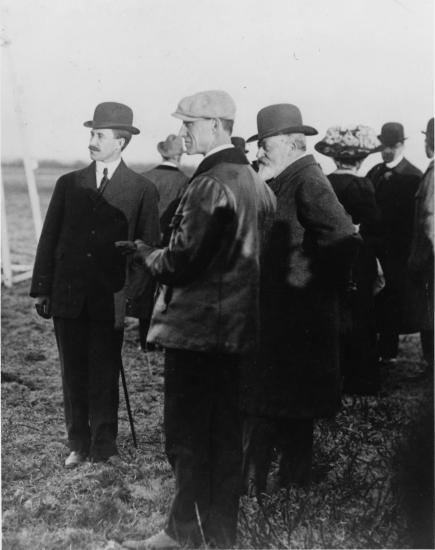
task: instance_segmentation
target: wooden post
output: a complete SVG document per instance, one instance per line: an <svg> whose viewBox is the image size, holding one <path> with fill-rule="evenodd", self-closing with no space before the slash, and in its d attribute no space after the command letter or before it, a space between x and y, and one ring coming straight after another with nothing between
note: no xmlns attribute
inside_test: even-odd
<svg viewBox="0 0 435 550"><path fill-rule="evenodd" d="M1 259L3 275L3 284L8 288L12 287L12 268L10 254L9 241L7 225L6 213L5 200L5 196L3 184L3 179L0 173L1 191Z"/></svg>

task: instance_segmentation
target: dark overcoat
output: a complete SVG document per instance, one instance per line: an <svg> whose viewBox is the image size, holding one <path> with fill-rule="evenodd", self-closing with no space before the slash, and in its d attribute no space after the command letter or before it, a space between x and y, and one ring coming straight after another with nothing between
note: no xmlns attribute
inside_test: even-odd
<svg viewBox="0 0 435 550"><path fill-rule="evenodd" d="M263 263L261 293L261 344L258 360L246 365L243 378L244 393L242 407L250 414L278 418L308 418L328 416L335 413L340 403L339 344L339 318L337 290L344 282L348 259L359 242L351 220L338 200L330 184L311 154L295 161L269 184L277 197L276 219Z"/></svg>
<svg viewBox="0 0 435 550"><path fill-rule="evenodd" d="M415 201L415 197L422 175L421 171L404 158L397 166L390 169L383 163L377 165L371 169L367 175L374 185L376 200L381 213L380 238L377 248L377 254L382 266L385 275L386 285L377 298L379 330L393 330L399 333L410 333L420 331L425 312L425 298L421 288L413 282L409 276L407 265L413 234Z"/></svg>
<svg viewBox="0 0 435 550"><path fill-rule="evenodd" d="M99 194L96 184L95 162L84 169L72 172L63 176L57 181L47 212L37 250L30 293L34 297L45 295L51 296L52 316L71 319L78 317L86 301L90 317L97 320L115 320L115 326L122 326L125 313L139 317L147 315L144 310L152 306L152 295L154 284L151 277L139 266L127 265L127 261L114 246L115 241L141 239L153 245L159 243L158 194L153 184L131 170L121 161L103 192Z"/></svg>

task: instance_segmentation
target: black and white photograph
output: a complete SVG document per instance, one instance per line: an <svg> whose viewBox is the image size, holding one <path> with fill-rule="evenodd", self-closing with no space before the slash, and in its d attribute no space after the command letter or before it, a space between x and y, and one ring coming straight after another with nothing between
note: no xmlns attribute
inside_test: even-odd
<svg viewBox="0 0 435 550"><path fill-rule="evenodd" d="M434 2L428 0L0 0L1 87L1 517L3 550L434 549Z"/></svg>

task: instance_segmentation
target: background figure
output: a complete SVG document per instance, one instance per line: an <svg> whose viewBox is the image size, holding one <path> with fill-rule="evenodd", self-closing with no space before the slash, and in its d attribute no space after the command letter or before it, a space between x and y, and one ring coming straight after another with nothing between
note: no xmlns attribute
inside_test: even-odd
<svg viewBox="0 0 435 550"><path fill-rule="evenodd" d="M427 373L433 375L434 353L434 232L434 117L428 122L425 134L425 148L427 156L431 160L416 193L414 227L413 238L408 263L408 267L412 278L416 284L424 288L426 298L425 303L426 307L422 321L421 339L423 355L427 365Z"/></svg>
<svg viewBox="0 0 435 550"><path fill-rule="evenodd" d="M370 180L358 176L358 171L364 159L375 150L379 143L373 130L365 126L356 126L342 127L336 126L328 129L325 137L314 146L317 151L334 159L337 168L328 178L339 200L352 219L353 224L357 226L363 242L352 270L352 285L341 295L342 322L340 344L340 366L343 378L343 389L344 393L375 394L379 389L379 367L378 363L374 303L374 286L378 275L375 248L380 215L376 204L374 190Z"/></svg>
<svg viewBox="0 0 435 550"><path fill-rule="evenodd" d="M371 169L367 175L374 185L376 200L381 213L380 230L380 238L377 249L377 255L380 260L385 277L385 287L378 295L376 301L376 312L379 336L379 353L384 362L394 362L398 352L399 334L413 333L421 331L425 304L424 293L409 277L407 265L412 240L415 196L422 174L419 170L404 158L405 140L403 125L396 122L390 122L383 125L379 137L383 161Z"/></svg>
<svg viewBox="0 0 435 550"><path fill-rule="evenodd" d="M180 163L182 155L184 151L182 138L171 133L165 141L158 142L157 149L162 157L162 162L157 166L148 171L143 173L143 176L153 182L159 194L159 203L158 203L160 223L161 242L164 247L169 243L171 228L170 224L181 198L187 187L189 179L180 169ZM149 315L145 318L139 318L139 335L141 348L144 351L154 346L147 346L146 340L151 317L152 308L149 308Z"/></svg>
<svg viewBox="0 0 435 550"><path fill-rule="evenodd" d="M129 548L167 548L180 546L197 547L205 543L207 547L230 548L235 545L241 477L242 446L239 401L240 358L256 345L258 326L259 263L264 231L272 222L275 206L273 194L250 167L245 155L231 144L230 139L235 113L234 101L225 91L203 91L181 100L174 115L183 121L181 132L188 154L206 155L198 167L176 211L169 245L162 249L151 248L139 242L136 258L143 261L154 277L164 285L155 306L148 340L165 347L165 398L164 421L167 456L176 477L176 490L165 530L144 541L128 541L123 544Z"/></svg>
<svg viewBox="0 0 435 550"><path fill-rule="evenodd" d="M184 151L183 146L183 141L181 137L171 134L163 141L158 143L157 148L162 157L162 162L157 166L143 174L147 178L154 183L159 194L159 211L162 243L165 247L168 244L171 230L170 224L181 198L187 187L189 179L180 169L180 161Z"/></svg>
<svg viewBox="0 0 435 550"><path fill-rule="evenodd" d="M96 106L93 120L83 124L92 129L89 147L92 164L86 168L64 175L57 181L48 209L37 250L30 295L37 298L37 310L43 316L52 315L61 364L65 416L70 453L65 462L66 467L72 467L84 461L88 456L95 461L105 460L117 454L116 440L118 427L118 387L125 311L127 306L129 315L135 315L144 305L133 300L139 295L145 296L153 280L142 267L131 266L115 248L115 240L141 238L150 244L157 244L159 240L157 193L152 183L126 167L120 153L130 141L131 135L140 133L132 124L133 114L130 108L120 103L107 102Z"/></svg>
<svg viewBox="0 0 435 550"><path fill-rule="evenodd" d="M279 104L266 107L257 114L258 134L249 139L258 141L259 175L269 183L277 199L276 219L262 263L262 279L260 299L261 323L260 350L255 361L246 365L243 382L244 390L242 405L247 415L244 437L244 469L245 485L255 484L257 495L265 490L268 472L275 447L280 452L279 483L284 488L294 483L303 485L310 482L311 472L314 418L334 416L340 405L340 380L338 358L339 318L337 292L344 279L346 261L358 242L352 222L338 201L329 183L312 155L306 153L305 136L318 133L314 128L304 125L299 108L290 104Z"/></svg>

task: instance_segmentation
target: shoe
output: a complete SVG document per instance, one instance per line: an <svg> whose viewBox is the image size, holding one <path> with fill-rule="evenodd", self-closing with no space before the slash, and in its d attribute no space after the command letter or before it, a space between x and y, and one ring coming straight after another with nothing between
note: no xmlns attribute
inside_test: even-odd
<svg viewBox="0 0 435 550"><path fill-rule="evenodd" d="M396 365L397 363L397 358L395 357L381 357L380 359L380 363L383 365L392 367Z"/></svg>
<svg viewBox="0 0 435 550"><path fill-rule="evenodd" d="M86 461L86 457L85 455L81 453L76 451L72 451L66 459L65 462L65 467L69 469L73 468Z"/></svg>
<svg viewBox="0 0 435 550"><path fill-rule="evenodd" d="M171 550L181 548L180 544L176 540L171 537L163 530L158 533L144 540L127 540L122 543L123 547L127 548L131 550Z"/></svg>
<svg viewBox="0 0 435 550"><path fill-rule="evenodd" d="M115 467L119 467L123 465L123 462L119 455L115 454L116 455L111 455L107 460L106 462L111 465Z"/></svg>

